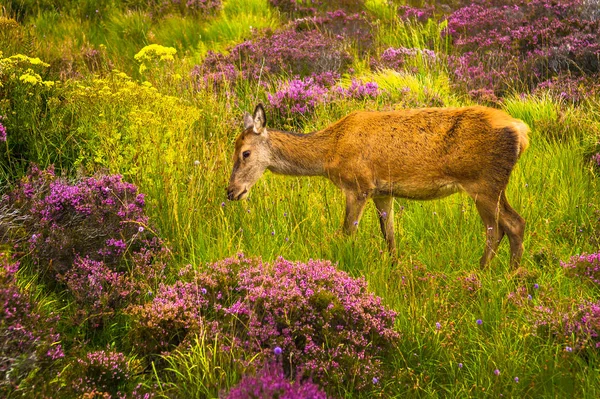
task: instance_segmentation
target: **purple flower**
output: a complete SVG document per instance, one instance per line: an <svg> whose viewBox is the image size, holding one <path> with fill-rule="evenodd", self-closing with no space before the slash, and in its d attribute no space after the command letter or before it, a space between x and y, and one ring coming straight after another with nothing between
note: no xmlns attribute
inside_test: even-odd
<svg viewBox="0 0 600 399"><path fill-rule="evenodd" d="M478 325L482 325L483 323L484 322L480 319L477 319L476 322Z"/></svg>
<svg viewBox="0 0 600 399"><path fill-rule="evenodd" d="M499 369L495 369L494 372L494 373L496 376L500 375L500 370Z"/></svg>
<svg viewBox="0 0 600 399"><path fill-rule="evenodd" d="M221 205L221 207L225 207L226 203L225 205L225 202L222 202Z"/></svg>
<svg viewBox="0 0 600 399"><path fill-rule="evenodd" d="M229 399L266 398L297 398L326 399L326 395L317 384L313 383L310 379L302 380L297 380L293 383L285 377L284 370L280 364L269 363L265 365L255 376L251 375L246 375L242 379L224 398Z"/></svg>
<svg viewBox="0 0 600 399"><path fill-rule="evenodd" d="M127 313L134 319L132 335L144 342L137 349L143 354L168 352L189 341L200 331L206 331L207 340L226 338L248 353L261 353L265 355L286 354L286 364L299 372L292 377L298 381L310 376L319 383L330 383L343 377L348 369L357 370L356 386L363 388L371 386L373 378L380 378L383 372L380 358L399 337L394 328L395 313L383 307L382 300L368 292L366 280L352 278L327 261L293 262L280 258L270 263L257 259L249 259L242 256L224 260L208 266L201 273L190 267L179 273L180 280L172 285L161 284L154 297L149 303L129 307ZM199 287L205 287L215 296L201 296ZM205 315L219 315L216 319Z"/></svg>
<svg viewBox="0 0 600 399"><path fill-rule="evenodd" d="M514 377L514 379L515 383L519 383L519 377Z"/></svg>
<svg viewBox="0 0 600 399"><path fill-rule="evenodd" d="M458 366L461 370L463 367L463 363L458 363Z"/></svg>
<svg viewBox="0 0 600 399"><path fill-rule="evenodd" d="M441 324L438 322L436 322L435 326L437 330L441 329Z"/></svg>
<svg viewBox="0 0 600 399"><path fill-rule="evenodd" d="M533 289L539 289L539 284L535 283L533 287L535 288Z"/></svg>
<svg viewBox="0 0 600 399"><path fill-rule="evenodd" d="M568 346L566 346L565 349L566 352L571 352L573 351L572 347Z"/></svg>
<svg viewBox="0 0 600 399"><path fill-rule="evenodd" d="M379 383L379 379L377 377L373 377L373 381L372 379L374 385L377 385Z"/></svg>
<svg viewBox="0 0 600 399"><path fill-rule="evenodd" d="M6 142L7 138L7 134L5 126L0 122L0 142ZM1 117L0 117L1 120L3 118Z"/></svg>

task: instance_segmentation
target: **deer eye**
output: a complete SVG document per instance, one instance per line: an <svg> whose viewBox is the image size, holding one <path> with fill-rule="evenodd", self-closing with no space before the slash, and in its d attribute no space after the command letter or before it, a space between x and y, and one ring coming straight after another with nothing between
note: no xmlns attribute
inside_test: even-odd
<svg viewBox="0 0 600 399"><path fill-rule="evenodd" d="M243 159L244 159L248 158L250 155L250 151L245 151L242 153Z"/></svg>

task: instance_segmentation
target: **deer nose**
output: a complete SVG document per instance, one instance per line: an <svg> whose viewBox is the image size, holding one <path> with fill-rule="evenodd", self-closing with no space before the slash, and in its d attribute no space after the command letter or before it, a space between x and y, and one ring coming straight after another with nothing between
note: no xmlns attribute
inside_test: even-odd
<svg viewBox="0 0 600 399"><path fill-rule="evenodd" d="M235 200L234 199L234 190L230 188L228 189L227 190L227 198L231 201Z"/></svg>

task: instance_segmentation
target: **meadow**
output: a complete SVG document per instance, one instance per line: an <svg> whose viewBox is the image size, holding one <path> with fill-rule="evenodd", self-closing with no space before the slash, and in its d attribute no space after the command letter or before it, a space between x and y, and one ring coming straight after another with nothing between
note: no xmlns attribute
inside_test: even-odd
<svg viewBox="0 0 600 399"><path fill-rule="evenodd" d="M298 1L290 0L109 0L6 0L0 9L0 308L0 396L8 398L180 398L563 397L600 398L600 3L590 0L450 0L443 2L385 0ZM341 192L325 179L288 177L265 173L246 201L227 201L226 194L235 140L243 128L243 115L260 103L264 103L269 127L303 133L321 129L353 111L484 105L502 109L531 126L530 145L513 170L507 192L508 201L526 219L525 252L519 269L510 269L507 239L488 268L479 268L486 232L472 200L464 193L433 201L395 200L397 263L388 255L373 204L368 205L355 237L340 235L345 205Z"/></svg>

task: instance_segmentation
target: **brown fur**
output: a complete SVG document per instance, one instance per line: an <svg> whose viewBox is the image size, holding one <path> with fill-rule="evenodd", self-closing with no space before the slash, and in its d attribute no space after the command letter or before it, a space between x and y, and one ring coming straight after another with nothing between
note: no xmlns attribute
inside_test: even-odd
<svg viewBox="0 0 600 399"><path fill-rule="evenodd" d="M396 254L393 227L393 196L421 200L441 198L459 191L465 191L473 198L486 227L487 245L480 264L486 265L494 255L503 236L508 235L511 247L511 263L514 267L520 262L525 221L509 205L504 194L510 174L522 152L527 148L529 127L500 110L478 106L461 108L431 108L381 112L354 112L321 131L301 135L267 129L263 106L258 106L252 119L248 113L245 118L246 129L237 139L229 191L229 199L242 199L266 169L286 175L320 175L328 178L346 194L346 217L343 229L349 233L355 232L367 199L373 199L379 212L381 228L391 253ZM245 152L250 154L246 160L241 155Z"/></svg>

